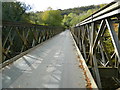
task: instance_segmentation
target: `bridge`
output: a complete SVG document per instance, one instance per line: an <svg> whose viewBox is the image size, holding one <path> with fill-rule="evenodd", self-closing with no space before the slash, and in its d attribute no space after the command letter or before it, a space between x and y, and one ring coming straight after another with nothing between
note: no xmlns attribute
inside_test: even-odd
<svg viewBox="0 0 120 90"><path fill-rule="evenodd" d="M62 27L45 26L27 23L11 22L3 21L2 26L2 40L0 41L1 45L0 49L2 52L1 60L1 64L0 68L2 84L1 88L74 88L95 89L93 88L100 89L110 88L115 89L120 88L120 1L114 1L104 7L85 19L81 22L76 25L76 26L66 30Z"/></svg>

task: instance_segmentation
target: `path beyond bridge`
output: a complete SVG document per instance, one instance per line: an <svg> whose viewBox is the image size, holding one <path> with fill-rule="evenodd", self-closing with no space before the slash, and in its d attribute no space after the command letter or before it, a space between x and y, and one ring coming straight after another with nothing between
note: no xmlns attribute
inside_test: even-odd
<svg viewBox="0 0 120 90"><path fill-rule="evenodd" d="M83 61L81 54L80 56L80 52L77 52L76 44L75 43L71 34L69 30L67 30L63 32L46 41L39 45L33 50L28 53L17 60L15 61L11 64L7 66L2 69L2 75L3 75L2 79L3 83L2 81L3 88L85 88L89 87L93 88L97 88L97 87L86 65L84 65L83 64L83 68L80 68L79 66L80 64L79 59L82 59ZM81 62L84 64L85 64L84 61ZM84 71L85 69L86 71L86 72Z"/></svg>

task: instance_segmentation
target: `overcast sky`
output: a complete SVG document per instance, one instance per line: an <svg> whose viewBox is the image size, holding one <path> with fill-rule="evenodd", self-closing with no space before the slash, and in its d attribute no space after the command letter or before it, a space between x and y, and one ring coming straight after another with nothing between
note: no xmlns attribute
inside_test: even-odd
<svg viewBox="0 0 120 90"><path fill-rule="evenodd" d="M108 3L112 2L114 0L18 0L16 1L21 1L26 3L27 4L31 5L33 9L31 10L36 11L43 11L47 9L49 7L50 7L56 10L57 9L64 9L76 7L84 6L91 5L95 4L95 5L99 4Z"/></svg>

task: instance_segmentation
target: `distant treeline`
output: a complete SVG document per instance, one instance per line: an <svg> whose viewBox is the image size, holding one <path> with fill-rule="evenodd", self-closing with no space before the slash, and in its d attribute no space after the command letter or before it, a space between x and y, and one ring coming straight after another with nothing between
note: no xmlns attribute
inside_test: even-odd
<svg viewBox="0 0 120 90"><path fill-rule="evenodd" d="M63 10L60 9L62 13L62 15L67 15L71 13L74 13L78 15L82 13L86 12L91 9L98 9L104 6L105 5L107 4L101 4L99 5L95 5L85 6L72 8Z"/></svg>
<svg viewBox="0 0 120 90"><path fill-rule="evenodd" d="M31 6L24 4L26 3L16 2L8 2L10 3L3 2L2 5L2 19L6 21L14 21L23 22L27 22L35 24L43 25L58 26L63 26L67 28L71 26L74 26L75 25L88 16L97 10L105 5L107 4L94 5L78 7L62 10L61 9L55 10L54 10L50 7L45 11L30 12L31 8L32 10Z"/></svg>
<svg viewBox="0 0 120 90"><path fill-rule="evenodd" d="M62 23L65 27L69 27L74 26L78 23L80 22L87 17L99 9L106 5L107 4L101 4L99 5L95 5L85 6L72 8L63 10L61 10L61 15L65 16L64 17Z"/></svg>

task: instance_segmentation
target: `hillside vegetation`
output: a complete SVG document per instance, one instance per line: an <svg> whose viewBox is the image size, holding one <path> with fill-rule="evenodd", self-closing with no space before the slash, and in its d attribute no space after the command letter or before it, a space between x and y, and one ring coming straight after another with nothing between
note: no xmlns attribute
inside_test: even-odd
<svg viewBox="0 0 120 90"><path fill-rule="evenodd" d="M28 5L28 7L25 3L17 2L8 2L10 3L3 2L2 7L3 7L2 10L2 14L3 20L7 21L11 21L26 22L34 24L44 25L55 26L63 26L67 28L75 25L88 16L105 5L106 4L96 5L85 6L79 7L71 8L63 10L59 9L57 10L53 10L53 9L49 7L46 11L30 12L28 11L32 8Z"/></svg>
<svg viewBox="0 0 120 90"><path fill-rule="evenodd" d="M104 6L106 4L102 4L100 5L96 5L84 6L72 8L61 10L62 11L62 15L67 15L71 13L74 13L78 15L82 13L86 12L91 9L98 9Z"/></svg>
<svg viewBox="0 0 120 90"><path fill-rule="evenodd" d="M107 4L102 4L98 5L95 5L85 6L74 8L64 10L60 11L63 13L61 14L65 16L64 17L62 23L65 27L69 27L74 26L81 21L96 11L106 5Z"/></svg>

